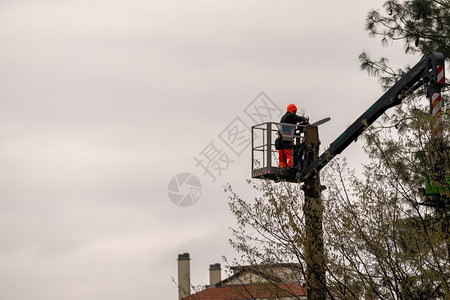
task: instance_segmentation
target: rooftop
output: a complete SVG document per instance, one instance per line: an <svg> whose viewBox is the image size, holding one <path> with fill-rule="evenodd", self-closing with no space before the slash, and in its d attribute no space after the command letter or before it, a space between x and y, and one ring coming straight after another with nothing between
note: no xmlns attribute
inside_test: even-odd
<svg viewBox="0 0 450 300"><path fill-rule="evenodd" d="M299 285L295 284L289 284L276 286L272 286L265 284L254 284L250 285L241 285L225 286L211 287L184 298L181 300L233 300L256 299L266 299L284 297L288 298L292 297L296 299L302 298L306 299L306 289Z"/></svg>

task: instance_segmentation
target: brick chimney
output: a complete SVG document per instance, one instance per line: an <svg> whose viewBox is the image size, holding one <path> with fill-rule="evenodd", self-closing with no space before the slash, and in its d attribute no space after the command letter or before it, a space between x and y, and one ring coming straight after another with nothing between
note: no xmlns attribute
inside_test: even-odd
<svg viewBox="0 0 450 300"><path fill-rule="evenodd" d="M179 254L178 257L178 295L179 295L178 299L181 299L190 295L191 282L190 281L190 257L189 253L185 253L183 254Z"/></svg>
<svg viewBox="0 0 450 300"><path fill-rule="evenodd" d="M217 264L211 264L209 269L210 285L214 285L220 282L221 282L221 267L220 263L215 263Z"/></svg>

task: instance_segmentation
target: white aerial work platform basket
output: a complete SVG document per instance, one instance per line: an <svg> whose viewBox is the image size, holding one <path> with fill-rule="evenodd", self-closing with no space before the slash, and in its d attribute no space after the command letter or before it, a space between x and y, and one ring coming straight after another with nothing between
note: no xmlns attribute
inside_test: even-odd
<svg viewBox="0 0 450 300"><path fill-rule="evenodd" d="M252 126L252 178L278 180L284 180L293 182L297 182L296 173L294 169L288 168L278 168L278 152L275 148L275 139L281 134L284 141L296 142L299 143L303 137L303 134L296 130L304 126L292 124L269 122L267 122Z"/></svg>

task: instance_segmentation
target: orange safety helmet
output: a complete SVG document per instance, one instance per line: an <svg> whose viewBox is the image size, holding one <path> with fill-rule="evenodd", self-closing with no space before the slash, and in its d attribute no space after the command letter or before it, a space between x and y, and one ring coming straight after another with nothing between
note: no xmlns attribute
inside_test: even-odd
<svg viewBox="0 0 450 300"><path fill-rule="evenodd" d="M293 104L289 104L287 107L287 112L294 113L298 112L297 111L297 107Z"/></svg>

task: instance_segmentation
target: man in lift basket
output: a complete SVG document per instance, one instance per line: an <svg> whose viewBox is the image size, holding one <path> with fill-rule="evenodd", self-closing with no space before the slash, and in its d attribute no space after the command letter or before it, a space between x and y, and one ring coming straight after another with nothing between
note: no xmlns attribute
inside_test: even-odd
<svg viewBox="0 0 450 300"><path fill-rule="evenodd" d="M292 168L293 163L292 159L292 155L293 141L289 141L283 140L281 132L278 132L278 137L275 142L275 147L278 151L279 157L279 168L285 168L289 167ZM280 123L294 124L305 125L309 123L309 118L297 115L297 107L293 104L289 104L287 107L287 112L281 117Z"/></svg>

